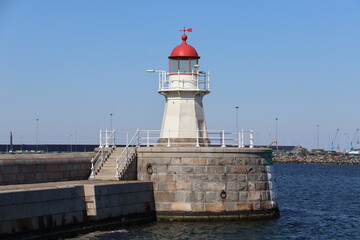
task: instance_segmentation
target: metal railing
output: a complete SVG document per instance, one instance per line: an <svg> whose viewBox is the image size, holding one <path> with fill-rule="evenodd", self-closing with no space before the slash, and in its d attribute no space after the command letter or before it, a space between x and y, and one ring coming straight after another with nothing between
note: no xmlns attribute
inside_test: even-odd
<svg viewBox="0 0 360 240"><path fill-rule="evenodd" d="M165 71L158 71L159 73L159 91L174 90L180 90L184 89L189 90L185 85L189 84L195 88L192 89L203 91L210 92L210 73L208 72L203 72L201 71L189 73L185 74L186 78L184 80L184 73L169 73ZM170 78L171 75L171 80Z"/></svg>
<svg viewBox="0 0 360 240"><path fill-rule="evenodd" d="M116 173L115 177L119 179L123 176L124 173L128 166L129 166L136 156L136 147L138 147L138 134L139 130L137 130L132 137L130 141L128 141L124 149L120 155L116 158ZM127 141L128 139L128 134L127 136Z"/></svg>
<svg viewBox="0 0 360 240"><path fill-rule="evenodd" d="M254 135L252 130L248 131L240 130L242 131L216 130L207 130L205 135L203 131L189 132L191 131L176 132L179 133L192 133L193 138L178 138L171 137L173 132L167 131L163 132L159 130L137 130L135 133L110 131L107 130L103 131L100 130L100 148L112 146L123 146L128 147L132 146L141 147L148 147L165 146L167 147L184 145L198 147L231 147L246 148L244 147L253 148L254 146ZM179 139L186 139L186 141L177 141ZM168 137L160 137L162 136L170 136Z"/></svg>
<svg viewBox="0 0 360 240"><path fill-rule="evenodd" d="M108 156L110 151L106 151L109 150L103 147L100 147L98 151L95 156L91 160L91 171L90 178L95 178L95 176L101 166L106 160Z"/></svg>

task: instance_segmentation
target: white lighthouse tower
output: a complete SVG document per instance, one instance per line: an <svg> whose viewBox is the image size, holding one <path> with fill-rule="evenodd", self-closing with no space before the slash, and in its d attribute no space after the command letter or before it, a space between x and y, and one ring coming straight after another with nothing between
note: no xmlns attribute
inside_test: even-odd
<svg viewBox="0 0 360 240"><path fill-rule="evenodd" d="M209 84L209 74L199 70L199 61L200 57L195 49L186 42L187 38L185 31L191 32L191 29L183 29L184 33L181 38L183 42L174 48L169 57L169 72L160 71L159 86L158 92L165 96L166 102L164 111L159 143L170 141L179 146L184 146L188 143L194 143L197 141L201 146L209 142L207 136L204 110L202 101L203 96L210 93Z"/></svg>

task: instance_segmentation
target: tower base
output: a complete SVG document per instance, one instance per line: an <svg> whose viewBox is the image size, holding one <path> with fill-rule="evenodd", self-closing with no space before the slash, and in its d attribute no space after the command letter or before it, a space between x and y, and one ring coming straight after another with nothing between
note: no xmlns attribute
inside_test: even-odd
<svg viewBox="0 0 360 240"><path fill-rule="evenodd" d="M199 139L195 138L159 138L157 142L157 146L160 147L208 147L210 144L210 140L207 138L203 138Z"/></svg>

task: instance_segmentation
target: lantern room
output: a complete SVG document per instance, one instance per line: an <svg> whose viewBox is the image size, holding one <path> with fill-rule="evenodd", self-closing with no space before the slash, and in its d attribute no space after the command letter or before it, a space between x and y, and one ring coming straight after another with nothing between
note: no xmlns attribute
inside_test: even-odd
<svg viewBox="0 0 360 240"><path fill-rule="evenodd" d="M182 44L181 44L174 48L169 57L169 71L170 75L173 74L192 74L197 72L196 69L198 65L198 60L200 57L194 47L193 47L186 42L187 38L186 34L183 34L181 38L182 38Z"/></svg>

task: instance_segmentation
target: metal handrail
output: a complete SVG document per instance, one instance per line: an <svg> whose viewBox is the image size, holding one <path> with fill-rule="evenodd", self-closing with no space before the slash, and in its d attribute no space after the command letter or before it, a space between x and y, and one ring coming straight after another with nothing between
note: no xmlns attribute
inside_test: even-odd
<svg viewBox="0 0 360 240"><path fill-rule="evenodd" d="M254 147L254 135L252 130L248 131L240 130L242 131L216 130L209 130L205 131L201 130L195 132L191 131L172 132L168 131L163 132L160 130L138 130L134 133L122 132L114 132L114 140L116 135L117 145L134 146L147 146L145 147L159 146L159 139L164 139L161 143L161 145L165 145L170 148L175 142L177 146L184 145L188 146L193 145L196 147L206 146L219 147L227 147L229 146L243 148L247 147L252 148ZM171 133L179 133L183 134L192 133L194 137L183 143L176 141L176 137L172 137ZM134 134L132 138L129 143L129 134ZM100 147L106 147L102 141ZM106 131L100 131L100 133L105 135ZM107 142L105 139L105 143Z"/></svg>
<svg viewBox="0 0 360 240"><path fill-rule="evenodd" d="M120 155L116 158L116 172L115 177L119 179L123 176L122 175L126 169L130 164L134 158L134 156L136 153L136 147L139 147L139 130L137 130L134 134L130 141L128 141L124 149ZM127 135L127 140L128 138L128 133ZM133 142L136 140L138 142ZM121 164L121 168L120 170L120 166Z"/></svg>
<svg viewBox="0 0 360 240"><path fill-rule="evenodd" d="M100 166L105 160L105 153L104 148L99 148L98 152L96 154L91 160L91 171L90 178L95 178L95 173L99 170ZM100 158L100 162L99 160Z"/></svg>
<svg viewBox="0 0 360 240"><path fill-rule="evenodd" d="M177 72L179 73L170 73L163 71L159 71L159 90L157 91L176 90L193 90L210 92L210 73L208 72L196 72L188 73L187 75L191 76L191 79L183 79L184 73ZM193 89L184 88L184 87L186 83L191 83L195 85L197 86ZM179 77L178 79L174 79L174 75ZM172 79L169 78L171 75Z"/></svg>

